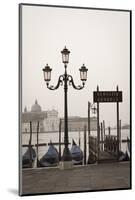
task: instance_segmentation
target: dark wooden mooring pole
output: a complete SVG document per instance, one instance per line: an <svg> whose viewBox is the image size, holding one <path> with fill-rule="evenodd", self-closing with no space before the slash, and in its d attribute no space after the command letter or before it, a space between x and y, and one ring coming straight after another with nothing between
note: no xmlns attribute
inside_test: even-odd
<svg viewBox="0 0 135 200"><path fill-rule="evenodd" d="M60 118L59 127L59 162L61 159L61 124L62 120Z"/></svg>
<svg viewBox="0 0 135 200"><path fill-rule="evenodd" d="M103 133L105 139L105 121L103 119Z"/></svg>
<svg viewBox="0 0 135 200"><path fill-rule="evenodd" d="M119 151L121 151L121 120L119 120Z"/></svg>
<svg viewBox="0 0 135 200"><path fill-rule="evenodd" d="M99 125L99 152L101 149L101 133L100 122Z"/></svg>
<svg viewBox="0 0 135 200"><path fill-rule="evenodd" d="M103 119L103 140L104 142L103 147L106 147L105 146L105 121ZM105 148L103 148L103 149L104 149Z"/></svg>
<svg viewBox="0 0 135 200"><path fill-rule="evenodd" d="M86 142L86 124L84 127L84 165L86 165L86 153L87 149Z"/></svg>
<svg viewBox="0 0 135 200"><path fill-rule="evenodd" d="M108 134L110 137L111 133L111 129L109 125L108 130Z"/></svg>
<svg viewBox="0 0 135 200"><path fill-rule="evenodd" d="M111 136L110 138L111 134L111 129L109 125L108 130L108 137L109 135L108 140L108 149L110 152L111 144Z"/></svg>
<svg viewBox="0 0 135 200"><path fill-rule="evenodd" d="M32 140L32 122L30 120L30 133L29 146L30 160L30 167L32 167L32 148L31 144Z"/></svg>
<svg viewBox="0 0 135 200"><path fill-rule="evenodd" d="M38 156L38 152L39 140L39 122L38 120L37 127L37 168L38 166L39 159Z"/></svg>
<svg viewBox="0 0 135 200"><path fill-rule="evenodd" d="M119 142L120 138L119 135L120 137L119 132L119 102L118 101L116 102L117 106L117 159L119 159ZM116 91L118 92L119 90L117 85Z"/></svg>
<svg viewBox="0 0 135 200"><path fill-rule="evenodd" d="M100 128L101 132L101 149L103 152L103 125L101 121L101 130Z"/></svg>
<svg viewBox="0 0 135 200"><path fill-rule="evenodd" d="M79 140L78 142L79 148L81 146L81 142L80 131L80 127L79 129L79 133L78 131L79 136Z"/></svg>
<svg viewBox="0 0 135 200"><path fill-rule="evenodd" d="M91 105L89 101L88 103L88 142L89 154L90 156L90 133L91 129L90 124L90 107Z"/></svg>
<svg viewBox="0 0 135 200"><path fill-rule="evenodd" d="M99 159L100 147L100 133L99 126L100 128L99 121L99 102L97 102L97 163ZM97 86L97 93L99 90L99 86Z"/></svg>

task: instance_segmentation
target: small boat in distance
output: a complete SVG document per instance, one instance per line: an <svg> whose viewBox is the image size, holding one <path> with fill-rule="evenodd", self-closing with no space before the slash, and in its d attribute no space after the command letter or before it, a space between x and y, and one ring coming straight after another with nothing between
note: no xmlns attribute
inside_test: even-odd
<svg viewBox="0 0 135 200"><path fill-rule="evenodd" d="M22 160L22 164L23 168L29 168L33 167L34 162L36 157L36 153L32 146L29 146L23 156Z"/></svg>
<svg viewBox="0 0 135 200"><path fill-rule="evenodd" d="M57 150L54 146L52 142L50 140L50 143L47 153L39 160L38 165L40 167L53 167L58 165L59 163L59 155Z"/></svg>
<svg viewBox="0 0 135 200"><path fill-rule="evenodd" d="M83 153L79 146L76 144L74 140L72 140L72 147L70 153L71 151L72 161L74 165L82 165L83 163Z"/></svg>

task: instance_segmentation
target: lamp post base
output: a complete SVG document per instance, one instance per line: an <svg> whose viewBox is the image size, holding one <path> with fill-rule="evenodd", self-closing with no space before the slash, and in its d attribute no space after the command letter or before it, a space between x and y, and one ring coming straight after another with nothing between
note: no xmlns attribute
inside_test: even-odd
<svg viewBox="0 0 135 200"><path fill-rule="evenodd" d="M72 161L61 161L59 165L59 168L62 170L68 169L72 169L73 168L73 164Z"/></svg>
<svg viewBox="0 0 135 200"><path fill-rule="evenodd" d="M72 157L70 151L68 147L65 147L63 152L62 161L60 162L60 166L59 164L60 169L72 169L73 168Z"/></svg>
<svg viewBox="0 0 135 200"><path fill-rule="evenodd" d="M72 158L71 153L68 147L65 147L63 151L62 161L72 161Z"/></svg>

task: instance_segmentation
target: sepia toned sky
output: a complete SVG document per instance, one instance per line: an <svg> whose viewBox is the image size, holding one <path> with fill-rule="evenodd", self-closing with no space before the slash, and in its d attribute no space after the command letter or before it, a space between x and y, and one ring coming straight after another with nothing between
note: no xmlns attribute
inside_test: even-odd
<svg viewBox="0 0 135 200"><path fill-rule="evenodd" d="M59 75L64 74L64 68L61 56L61 50L66 46L70 51L69 63L67 68L68 73L72 75L76 84L77 85L81 84L79 70L83 63L88 69L88 77L85 88L79 91L72 88L72 86L69 86L68 91L68 114L71 116L80 116L87 117L87 105L88 101L93 102L93 92L99 84L99 90L116 90L116 86L119 85L119 90L123 91L123 101L120 105L120 118L123 123L129 123L130 111L130 31L129 12L124 12L100 10L94 10L66 8L40 7L41 6L23 6L22 15L22 109L26 106L29 111L36 98L41 106L43 111L54 108L58 110L60 116L64 115L64 90L62 86L55 91L48 90L44 81L42 69L47 62L52 69L52 76L51 85L56 85ZM107 125L116 126L116 103L109 103L107 104L100 104L100 121L105 120Z"/></svg>

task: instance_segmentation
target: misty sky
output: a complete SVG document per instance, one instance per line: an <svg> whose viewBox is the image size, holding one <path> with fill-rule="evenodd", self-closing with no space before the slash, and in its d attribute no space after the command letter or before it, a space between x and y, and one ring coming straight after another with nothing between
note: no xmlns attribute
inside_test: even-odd
<svg viewBox="0 0 135 200"><path fill-rule="evenodd" d="M42 110L46 110L54 108L58 110L59 116L63 116L64 108L64 95L62 85L57 91L51 91L47 89L43 77L42 67L43 69L47 62L52 69L52 79L51 84L56 85L59 75L64 73L64 67L61 56L61 50L64 48L65 44L70 51L70 53L68 68L68 73L72 75L76 84L77 85L81 84L79 70L83 63L88 69L88 77L85 88L79 91L74 89L70 85L68 91L68 114L71 116L80 116L87 117L87 101L93 102L93 92L99 84L99 90L116 90L116 86L119 85L119 90L123 90L123 101L120 105L120 118L123 123L129 123L130 111L130 33L129 12L108 11L98 10L75 9L32 6L23 6L22 29L23 27L22 36L22 89L22 109L26 106L29 111L37 98ZM116 125L116 103L109 103L107 104L100 104L100 121L105 120L107 125Z"/></svg>

